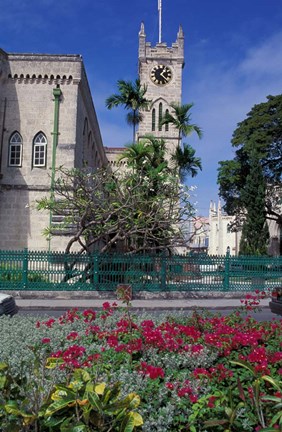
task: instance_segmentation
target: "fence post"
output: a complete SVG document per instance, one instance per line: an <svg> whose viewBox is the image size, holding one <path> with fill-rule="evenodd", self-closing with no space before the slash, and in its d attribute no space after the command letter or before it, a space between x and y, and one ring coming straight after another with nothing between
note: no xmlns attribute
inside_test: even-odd
<svg viewBox="0 0 282 432"><path fill-rule="evenodd" d="M230 247L227 247L227 249L225 257L224 272L224 276L223 285L224 291L228 291L229 289L230 270Z"/></svg>
<svg viewBox="0 0 282 432"><path fill-rule="evenodd" d="M93 284L94 290L97 290L98 286L99 276L99 267L98 258L98 254L97 252L93 252Z"/></svg>
<svg viewBox="0 0 282 432"><path fill-rule="evenodd" d="M27 289L28 281L28 250L26 247L23 252L23 258L22 275L22 282L23 290Z"/></svg>
<svg viewBox="0 0 282 432"><path fill-rule="evenodd" d="M166 258L165 254L162 254L160 258L161 258L161 290L165 291L166 289Z"/></svg>

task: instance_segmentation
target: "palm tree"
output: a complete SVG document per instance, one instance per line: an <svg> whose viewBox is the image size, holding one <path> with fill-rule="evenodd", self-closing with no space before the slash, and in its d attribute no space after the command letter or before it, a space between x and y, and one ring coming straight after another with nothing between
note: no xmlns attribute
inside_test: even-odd
<svg viewBox="0 0 282 432"><path fill-rule="evenodd" d="M182 138L190 135L195 131L200 139L202 136L202 132L200 128L196 125L190 123L191 117L190 109L193 107L193 104L185 104L181 105L177 103L171 103L170 105L173 110L173 114L167 112L161 121L161 125L172 124L178 131L178 147L180 147Z"/></svg>
<svg viewBox="0 0 282 432"><path fill-rule="evenodd" d="M189 145L184 143L182 148L178 146L175 152L172 156L172 160L175 164L176 168L178 168L181 181L183 181L187 175L191 175L191 177L195 177L198 173L198 170L202 170L201 158L195 157L195 149Z"/></svg>
<svg viewBox="0 0 282 432"><path fill-rule="evenodd" d="M119 158L119 160L127 160L128 166L144 171L148 172L154 169L161 169L166 168L168 164L165 158L166 151L165 142L163 139L158 139L151 135L147 135L144 139L132 144L127 145L125 149Z"/></svg>
<svg viewBox="0 0 282 432"><path fill-rule="evenodd" d="M144 139L136 143L128 144L118 160L126 160L129 167L137 174L136 179L138 183L142 179L140 186L143 185L148 192L148 197L157 196L164 179L170 175L171 171L168 165L168 162L165 157L166 151L165 143L163 139L158 139L151 135L147 135Z"/></svg>
<svg viewBox="0 0 282 432"><path fill-rule="evenodd" d="M124 106L125 110L130 110L126 117L128 124L133 125L133 142L135 142L136 127L142 120L143 116L140 111L147 108L149 106L150 102L145 96L147 89L147 85L141 85L140 80L136 79L134 82L121 80L117 81L117 85L119 92L118 94L114 94L107 98L105 103L107 108L112 109L113 107Z"/></svg>
<svg viewBox="0 0 282 432"><path fill-rule="evenodd" d="M144 165L144 162L147 161L150 156L151 152L151 148L147 146L144 140L132 143L125 146L126 147L118 159L119 161L124 160L126 160L128 166L134 169L143 169Z"/></svg>

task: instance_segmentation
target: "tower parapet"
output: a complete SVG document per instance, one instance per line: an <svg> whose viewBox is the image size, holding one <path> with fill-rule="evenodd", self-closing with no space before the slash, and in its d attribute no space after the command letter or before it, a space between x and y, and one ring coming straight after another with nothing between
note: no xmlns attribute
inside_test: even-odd
<svg viewBox="0 0 282 432"><path fill-rule="evenodd" d="M138 55L139 69L139 77L142 85L145 85L147 89L146 98L152 102L149 108L142 112L143 119L139 126L137 138L142 139L148 134L152 134L157 137L165 140L168 151L168 156L174 152L179 142L179 134L177 129L172 125L161 126L160 122L164 115L168 112L172 113L171 103L181 104L182 100L182 70L184 66L184 35L182 27L180 25L177 35L176 41L169 47L166 42L158 42L154 47L150 42L146 41L146 37L144 23L141 23L141 27L139 33L139 51Z"/></svg>

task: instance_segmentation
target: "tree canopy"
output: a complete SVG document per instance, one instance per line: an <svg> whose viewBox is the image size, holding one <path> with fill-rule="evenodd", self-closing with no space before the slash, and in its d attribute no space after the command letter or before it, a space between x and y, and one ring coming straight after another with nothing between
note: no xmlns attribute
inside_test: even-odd
<svg viewBox="0 0 282 432"><path fill-rule="evenodd" d="M243 224L242 235L240 243L240 254L247 255L266 255L269 237L268 226L266 222L266 218L265 197L266 193L265 180L263 176L262 168L257 157L252 156L250 171L246 179L246 184L241 193L241 198L245 211L245 219Z"/></svg>
<svg viewBox="0 0 282 432"><path fill-rule="evenodd" d="M282 228L282 222L281 201L282 195L281 191L282 169L282 95L268 96L266 102L255 105L247 115L247 118L238 124L231 141L232 145L235 149L235 155L233 159L219 162L218 176L218 180L220 196L224 199L225 203L224 208L228 214L236 216L236 222L238 226L242 226L242 223L245 219L245 210L244 191L249 181L249 176L255 159L261 168L262 172L262 180L265 185L265 189L264 204L266 212L265 217L270 220L275 220Z"/></svg>
<svg viewBox="0 0 282 432"><path fill-rule="evenodd" d="M167 162L164 158L165 150L164 141L151 138L142 142L133 144L124 151L122 158L128 161L129 169L113 171L107 168L94 171L60 168L57 172L57 177L54 187L54 199L46 197L39 202L38 207L62 216L62 224L46 228L46 234L51 236L58 232L73 231L66 248L66 253L76 250L89 253L96 247L102 252L111 252L118 250L128 253L136 253L170 251L185 242L182 226L193 213L193 208L189 201L190 196L187 188L179 188L179 181L169 167Z"/></svg>

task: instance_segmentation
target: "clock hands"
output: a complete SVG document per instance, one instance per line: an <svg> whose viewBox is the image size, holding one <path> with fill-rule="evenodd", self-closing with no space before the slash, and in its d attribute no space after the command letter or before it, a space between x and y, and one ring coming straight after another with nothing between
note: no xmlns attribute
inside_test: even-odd
<svg viewBox="0 0 282 432"><path fill-rule="evenodd" d="M151 79L155 84L160 85L164 85L169 83L172 77L172 75L171 71L169 67L164 65L156 65L151 71Z"/></svg>
<svg viewBox="0 0 282 432"><path fill-rule="evenodd" d="M164 75L165 70L164 69L161 73L160 71L160 75L167 83L169 81L169 77Z"/></svg>

